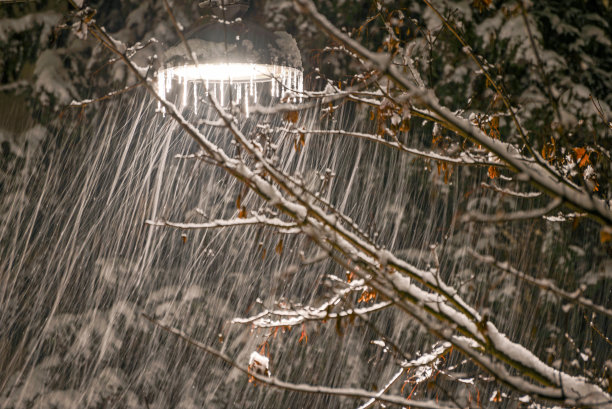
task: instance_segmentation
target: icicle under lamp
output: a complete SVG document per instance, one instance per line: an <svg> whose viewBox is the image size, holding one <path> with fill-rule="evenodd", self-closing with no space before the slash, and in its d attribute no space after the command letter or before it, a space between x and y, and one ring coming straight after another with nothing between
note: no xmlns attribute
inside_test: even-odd
<svg viewBox="0 0 612 409"><path fill-rule="evenodd" d="M197 113L199 101L207 101L208 93L212 93L217 101L224 106L228 106L232 103L240 105L248 118L250 105L257 104L271 104L281 99L295 103L301 101L304 88L301 56L296 43L292 36L285 32L272 32L243 18L249 2L225 0L224 10L220 5L210 5L217 18L215 22L194 27L186 33L185 38L191 50L196 55L198 66L189 56L185 44L181 43L165 51L162 68L157 71L157 92L164 98L171 96L183 108L190 105Z"/></svg>

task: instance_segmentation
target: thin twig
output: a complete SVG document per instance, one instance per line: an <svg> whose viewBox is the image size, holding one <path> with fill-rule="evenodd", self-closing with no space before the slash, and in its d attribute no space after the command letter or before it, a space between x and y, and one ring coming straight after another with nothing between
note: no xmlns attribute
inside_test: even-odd
<svg viewBox="0 0 612 409"><path fill-rule="evenodd" d="M527 138L527 136L519 121L517 116L506 94L489 73L488 71L473 52L471 48L443 15L432 4L429 0L422 0L438 17L461 44L464 50L473 60L484 74L496 93L501 97L504 104L509 112L523 142L531 155L546 171L560 182L566 184L567 182L549 166L547 162L540 157L534 150Z"/></svg>
<svg viewBox="0 0 612 409"><path fill-rule="evenodd" d="M326 130L279 128L280 131L294 134L329 135L336 135L353 137L381 144L388 147L399 150L406 153L432 160L458 165L493 166L498 166L505 167L505 164L485 159L470 157L452 157L436 153L431 151L427 152L408 147L402 143L386 140L378 135L340 130Z"/></svg>
<svg viewBox="0 0 612 409"><path fill-rule="evenodd" d="M304 12L308 14L314 19L315 23L331 37L343 43L349 48L367 60L371 66L376 68L387 75L395 82L407 90L433 113L454 126L459 130L459 134L476 142L484 147L518 172L521 180L531 182L553 196L560 197L569 205L581 211L585 211L594 219L604 225L612 225L612 212L607 203L600 199L593 198L583 190L575 186L559 181L561 175L555 174L552 178L549 172L555 172L546 165L542 165L540 159L536 163L524 160L515 155L516 148L509 144L492 138L464 118L460 117L441 105L433 93L419 89L413 85L409 79L395 67L390 64L390 60L387 54L372 52L356 41L340 31L319 13L313 3L307 0L294 0Z"/></svg>
<svg viewBox="0 0 612 409"><path fill-rule="evenodd" d="M141 81L130 86L128 86L122 89L110 92L103 96L98 98L92 99L87 99L79 101L74 100L67 106L71 107L78 107L82 108L94 103L106 100L116 96L130 91L144 84Z"/></svg>
<svg viewBox="0 0 612 409"><path fill-rule="evenodd" d="M298 384L282 381L274 377L261 375L239 364L227 355L198 341L176 328L164 324L158 320L142 312L142 316L161 329L178 337L189 344L201 350L218 358L258 382L281 389L304 393L317 394L324 394L336 396L344 396L358 398L376 399L377 401L396 405L427 409L453 409L457 407L453 405L446 406L430 401L424 401L408 400L400 396L375 393L360 389L352 388L334 388L322 386L317 386L305 384Z"/></svg>
<svg viewBox="0 0 612 409"><path fill-rule="evenodd" d="M540 192L519 192L508 189L502 188L495 185L491 185L484 182L482 182L481 187L492 190L501 194L506 195L517 197L526 198L534 198L539 197L543 194Z"/></svg>
<svg viewBox="0 0 612 409"><path fill-rule="evenodd" d="M612 318L612 310L600 305L594 303L589 299L581 295L582 291L579 289L571 293L559 288L549 280L535 278L515 269L506 262L500 262L493 257L483 255L471 249L468 249L469 254L480 261L493 266L503 271L511 274L531 284L536 286L545 291L550 292L564 299L587 308L611 318Z"/></svg>

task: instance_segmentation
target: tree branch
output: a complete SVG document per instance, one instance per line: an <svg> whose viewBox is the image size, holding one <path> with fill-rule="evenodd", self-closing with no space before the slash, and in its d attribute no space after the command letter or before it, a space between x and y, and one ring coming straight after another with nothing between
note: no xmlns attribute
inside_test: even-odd
<svg viewBox="0 0 612 409"><path fill-rule="evenodd" d="M279 131L293 134L330 135L336 135L353 137L381 144L388 147L407 153L427 159L459 165L494 166L505 166L498 162L492 161L485 158L472 157L467 155L459 157L452 157L444 155L431 151L427 152L408 147L402 143L386 140L378 135L356 132L352 132L341 130L327 130L305 129L278 128Z"/></svg>
<svg viewBox="0 0 612 409"><path fill-rule="evenodd" d="M441 404L431 401L424 401L408 400L400 396L390 395L370 392L365 390L353 388L330 388L330 387L291 383L283 381L271 376L264 376L251 371L247 368L239 364L227 355L192 338L183 332L173 327L164 324L148 315L143 313L144 317L159 328L176 336L191 345L201 350L218 358L258 382L281 389L305 393L316 394L324 394L336 396L343 396L357 398L375 399L377 401L402 406L409 406L417 408L430 409L451 409L458 408L453 404Z"/></svg>
<svg viewBox="0 0 612 409"><path fill-rule="evenodd" d="M581 295L582 291L579 289L571 293L563 290L559 288L549 280L535 278L515 269L506 262L499 262L494 257L482 255L471 249L468 249L469 254L481 262L488 264L497 268L504 272L509 273L531 284L536 286L545 291L553 293L561 298L569 301L606 316L612 319L612 310L600 305L595 304L587 298Z"/></svg>
<svg viewBox="0 0 612 409"><path fill-rule="evenodd" d="M267 226L281 229L285 232L299 232L298 223L286 222L278 218L269 218L261 215L257 215L252 217L244 218L228 219L230 220L219 219L203 223L183 223L160 220L146 220L145 224L152 226L163 226L175 228L183 230L195 230L208 229L223 228L239 226L248 226L252 225Z"/></svg>
<svg viewBox="0 0 612 409"><path fill-rule="evenodd" d="M312 2L308 0L294 0L300 9L311 17L316 24L331 37L362 57L371 66L388 75L391 79L410 92L411 95L423 104L435 115L455 127L461 135L472 140L485 147L520 174L521 179L531 182L551 195L561 198L570 205L585 212L600 223L606 225L612 225L612 212L608 206L603 200L592 197L586 192L565 183L561 183L549 173L551 168L523 160L514 146L489 137L484 132L464 118L458 117L446 108L441 106L432 91L419 89L399 70L390 63L391 58L388 54L371 52L356 41L340 31L318 12Z"/></svg>
<svg viewBox="0 0 612 409"><path fill-rule="evenodd" d="M342 226L338 221L337 215L327 213L309 200L302 197L304 191L267 160L254 144L243 135L233 117L226 112L209 93L209 98L212 106L240 144L251 157L258 168L256 172L240 160L231 158L221 149L203 135L179 113L175 106L159 96L148 80L144 85L167 111L170 116L197 142L210 158L231 175L244 183L265 200L301 225L303 232L345 268L352 269L358 266L358 275L367 280L369 286L423 323L434 335L450 341L468 356L503 382L514 388L543 398L561 401L568 404L599 405L609 401L609 396L596 386L550 368L521 346L510 341L489 322L482 322L480 315L460 298L455 290L440 281L430 272L421 270L396 258L389 252L378 248ZM478 350L485 345L490 355L500 359L536 380L552 387L541 387L533 385L518 377L512 376L501 366ZM103 44L122 58L139 79L143 80L140 72L107 34L94 26L92 31ZM441 108L435 103L430 103L435 112L476 138L481 136L473 128ZM405 273L436 293L430 293L406 282L407 278L397 271ZM470 343L452 334L456 329L480 346L476 348ZM314 393L339 393L331 388L316 387L310 390ZM507 145L499 143L488 146L492 151L499 150ZM275 385L283 384L288 388L295 386L274 380ZM391 73L400 81L400 76L391 69ZM301 4L309 4L316 11L310 2L302 0ZM260 171L265 171L267 178L260 176ZM512 166L527 166L512 162ZM375 397L375 394L368 394L363 397ZM309 391L308 386L298 390ZM566 390L565 385L570 385L572 389ZM432 317L441 321L437 324ZM406 400L399 404L407 405ZM408 405L417 406L409 401Z"/></svg>

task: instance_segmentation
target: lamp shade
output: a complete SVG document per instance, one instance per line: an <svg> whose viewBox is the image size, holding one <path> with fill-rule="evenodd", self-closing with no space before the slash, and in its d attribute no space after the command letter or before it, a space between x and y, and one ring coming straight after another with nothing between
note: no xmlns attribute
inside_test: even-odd
<svg viewBox="0 0 612 409"><path fill-rule="evenodd" d="M256 24L237 19L231 22L219 21L196 27L186 33L185 37L191 51L195 54L198 64L189 56L185 44L181 43L165 51L163 65L157 73L158 92L164 97L170 93L176 85L180 85L183 104L193 101L196 110L198 100L210 91L223 106L232 102L244 105L247 116L249 104L260 103L263 96L269 103L283 96L294 103L300 100L303 89L303 76L301 56L296 43L292 36L285 32L272 32Z"/></svg>

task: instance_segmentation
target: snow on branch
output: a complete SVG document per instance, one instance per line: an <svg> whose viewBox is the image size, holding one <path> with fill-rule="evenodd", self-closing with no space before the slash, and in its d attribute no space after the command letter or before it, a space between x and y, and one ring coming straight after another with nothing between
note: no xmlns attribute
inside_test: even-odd
<svg viewBox="0 0 612 409"><path fill-rule="evenodd" d="M392 303L387 301L378 303L365 307L349 309L345 309L335 312L331 310L350 294L359 291L368 290L364 280L354 280L346 284L345 288L337 290L335 294L316 308L308 306L293 308L289 307L280 309L272 310L267 309L256 315L248 318L234 318L231 323L240 324L251 324L257 328L291 327L303 324L308 321L324 321L330 319L339 319L347 317L361 317L366 315L389 307ZM279 319L272 319L271 316L282 317Z"/></svg>
<svg viewBox="0 0 612 409"><path fill-rule="evenodd" d="M450 342L461 351L503 383L520 392L544 399L559 401L569 404L581 404L587 406L597 406L609 402L610 397L598 387L581 378L571 376L546 365L532 353L519 344L513 343L490 322L483 319L468 307L464 307L467 313L476 314L472 319L446 304L443 296L425 291L413 284L403 275L398 272L388 275L393 284L393 288L385 287L381 281L383 277L371 277L368 283L385 297L395 303L398 307L414 317L435 335ZM544 386L529 382L522 377L512 375L497 359L519 370L523 376L528 376ZM388 254L386 260L388 265L414 268ZM440 283L447 290L445 295L461 306L462 301L455 295L447 293L450 289ZM428 315L441 320L440 325L431 320ZM454 331L458 331L466 336L453 335ZM572 385L572 389L567 389L566 385Z"/></svg>
<svg viewBox="0 0 612 409"><path fill-rule="evenodd" d="M525 198L532 198L539 197L543 194L540 192L519 192L489 184L484 182L480 185L485 188L490 189L499 193L510 196Z"/></svg>
<svg viewBox="0 0 612 409"><path fill-rule="evenodd" d="M138 82L138 83L128 86L122 89L113 91L108 93L101 97L92 99L86 99L78 101L74 100L69 104L69 107L80 107L82 108L88 105L115 97L116 96L132 90L142 85L142 82Z"/></svg>
<svg viewBox="0 0 612 409"><path fill-rule="evenodd" d="M317 11L313 3L308 0L294 0L298 7L305 13L310 16L317 25L331 37L365 59L368 66L377 69L409 92L411 96L429 109L440 120L448 123L455 128L459 134L483 146L516 171L522 180L531 182L553 196L560 197L570 205L589 214L592 218L605 225L612 225L612 212L607 204L603 200L593 197L590 193L571 184L562 176L548 166L543 165L541 157L534 153L535 162L523 160L517 148L510 144L492 138L467 119L459 116L439 104L438 99L431 90L424 90L414 85L410 79L399 69L391 64L391 56L385 53L375 53L365 48L358 42L340 31Z"/></svg>
<svg viewBox="0 0 612 409"><path fill-rule="evenodd" d="M612 398L598 386L581 377L572 376L547 365L526 348L509 340L507 336L499 331L491 321L483 320L470 324L461 315L447 306L434 296L418 288L396 273L394 279L398 291L407 299L418 300L429 299L423 306L425 310L454 325L463 322L463 327L454 327L464 335L453 335L451 328L436 327L426 320L419 311L407 310L441 339L445 339L491 374L500 382L520 392L542 399L561 402L567 405L589 407L612 407ZM518 370L521 376L512 375L501 362L503 362ZM537 381L541 386L525 380L525 375ZM394 303L403 308L408 307L396 298Z"/></svg>
<svg viewBox="0 0 612 409"><path fill-rule="evenodd" d="M445 403L440 403L433 401L427 401L409 400L399 396L370 392L364 389L350 388L333 388L329 387L312 385L291 383L280 380L272 376L267 376L250 370L222 352L208 346L194 339L178 329L165 324L158 320L150 316L143 313L142 315L153 324L165 331L173 334L189 344L220 359L257 382L281 389L305 393L316 394L324 394L336 396L343 396L357 398L374 399L379 402L425 409L454 409L459 407L451 402Z"/></svg>
<svg viewBox="0 0 612 409"><path fill-rule="evenodd" d="M399 259L388 251L382 250L341 224L338 215L329 213L313 203L304 190L268 160L255 144L242 133L234 117L225 111L209 93L211 104L236 140L253 161L254 169L238 158L232 158L183 117L174 106L156 93L151 81L147 80L144 85L186 133L196 141L207 155L218 165L280 211L300 224L303 232L335 261L361 278L374 290L425 325L433 334L452 343L475 362L509 386L526 393L572 405L595 406L609 404L610 396L596 386L580 378L570 376L544 364L532 353L520 345L512 342L491 323L485 320L459 296L456 290L442 282L439 276L430 271L423 271ZM566 185L558 185L546 175L541 175L525 162L515 158L516 151L506 144L492 140L468 122L440 107L432 97L420 92L419 96L433 112L482 144L521 172L576 205L581 205L586 199L581 192L568 191ZM249 373L253 377L270 385L305 392L365 397L406 406L439 408L433 403L418 404L401 398L383 398L366 391L291 384ZM122 59L140 80L145 81L139 70L103 31L94 27L90 32ZM392 67L388 68L388 57L371 53L366 50L364 56L409 89L413 86ZM336 29L320 15L309 0L297 0L329 33ZM612 218L608 210L589 201L588 211L605 221ZM498 359L545 386L539 386L519 377L510 375ZM202 345L203 349L234 365L232 360L212 349ZM411 283L408 277L425 286L427 291ZM364 49L356 43L348 47L360 52ZM347 41L342 33L335 32L334 36ZM456 331L469 339L469 343L457 336ZM175 334L187 338L177 330Z"/></svg>
<svg viewBox="0 0 612 409"><path fill-rule="evenodd" d="M277 228L286 233L295 233L299 232L298 223L286 222L278 218L271 218L259 215L256 215L251 217L230 219L229 220L219 219L203 223L184 223L159 220L146 220L145 224L152 226L163 226L175 228L183 230L195 230L208 229L223 228L239 226L247 226L254 225L267 226Z"/></svg>
<svg viewBox="0 0 612 409"><path fill-rule="evenodd" d="M403 368L416 368L420 367L434 364L438 360L446 353L451 349L452 344L448 342L444 342L434 347L432 351L417 358L408 362L402 363Z"/></svg>
<svg viewBox="0 0 612 409"><path fill-rule="evenodd" d="M498 166L500 166L499 162L492 161L484 157L473 157L463 153L458 157L452 157L436 153L432 151L426 152L418 149L410 148L403 144L397 141L390 141L385 139L378 135L357 132L353 132L342 130L327 130L305 129L277 128L278 131L294 134L317 135L336 135L353 137L373 142L417 156L437 161L460 165Z"/></svg>
<svg viewBox="0 0 612 409"><path fill-rule="evenodd" d="M320 311L320 308L314 309L307 306L299 309L291 310L266 310L256 316L244 319L236 318L231 323L244 324L250 323L256 328L265 328L288 327L297 326L309 321L321 321L345 318L357 316L364 316L384 309L392 305L388 300L365 307L344 310L337 312ZM269 316L280 316L283 318L277 319L266 318Z"/></svg>
<svg viewBox="0 0 612 409"><path fill-rule="evenodd" d="M12 33L22 33L33 29L34 27L39 26L42 28L42 32L39 38L40 44L44 43L52 32L53 27L59 23L62 17L62 14L52 11L45 11L43 12L33 13L17 18L8 18L0 19L0 42L4 43L8 41Z"/></svg>

